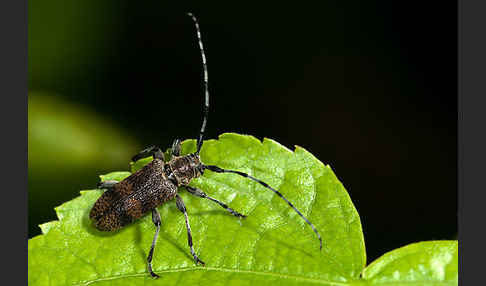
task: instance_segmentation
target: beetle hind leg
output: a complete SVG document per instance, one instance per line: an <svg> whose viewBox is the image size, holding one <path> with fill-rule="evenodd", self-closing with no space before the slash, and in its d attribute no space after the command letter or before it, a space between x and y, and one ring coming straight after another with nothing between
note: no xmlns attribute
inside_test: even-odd
<svg viewBox="0 0 486 286"><path fill-rule="evenodd" d="M158 235L160 230L161 220L160 215L157 209L153 209L152 212L152 220L155 226L156 226L156 230L152 243L147 259L148 267L148 269L150 273L153 278L159 278L160 276L153 272L152 267L152 262L153 254L157 240Z"/></svg>

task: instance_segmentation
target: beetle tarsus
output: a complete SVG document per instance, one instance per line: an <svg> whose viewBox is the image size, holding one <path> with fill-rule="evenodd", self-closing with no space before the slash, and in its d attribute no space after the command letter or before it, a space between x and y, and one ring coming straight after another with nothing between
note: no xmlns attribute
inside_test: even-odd
<svg viewBox="0 0 486 286"><path fill-rule="evenodd" d="M197 255L194 255L194 259L197 266L197 264L202 264L200 265L205 266L205 262L203 262L203 261L199 259Z"/></svg>
<svg viewBox="0 0 486 286"><path fill-rule="evenodd" d="M160 277L158 274L154 273L152 269L151 264L149 264L149 271L151 276L155 279L161 278Z"/></svg>

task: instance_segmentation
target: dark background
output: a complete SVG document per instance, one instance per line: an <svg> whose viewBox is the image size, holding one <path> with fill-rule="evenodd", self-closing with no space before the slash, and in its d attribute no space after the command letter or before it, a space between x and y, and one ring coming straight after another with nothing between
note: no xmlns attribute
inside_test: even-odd
<svg viewBox="0 0 486 286"><path fill-rule="evenodd" d="M154 144L169 147L174 138L195 138L200 127L202 114L201 63L193 25L185 13L192 10L199 18L208 62L211 99L208 138L215 138L223 132L235 132L274 139L292 149L294 145L302 146L323 162L331 166L348 191L361 217L369 262L385 252L412 242L437 239L456 239L457 235L457 73L457 29L456 2L443 2L439 5L416 1L321 1L314 3L195 2L184 6L170 6L160 2L90 1L72 4L59 1L29 2L29 91L48 91L76 106L87 108L105 118L136 140L139 147ZM37 224L55 219L54 207L77 195L78 190L96 185L100 171L94 167L70 173L79 180L67 186L60 184L65 191L52 199L39 200L35 193L48 192L34 185L29 161L29 238L40 233ZM112 170L127 169L125 163Z"/></svg>

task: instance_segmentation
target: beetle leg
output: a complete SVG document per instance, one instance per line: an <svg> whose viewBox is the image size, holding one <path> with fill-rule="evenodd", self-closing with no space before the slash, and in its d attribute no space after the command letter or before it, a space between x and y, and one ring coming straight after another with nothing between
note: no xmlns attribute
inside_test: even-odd
<svg viewBox="0 0 486 286"><path fill-rule="evenodd" d="M118 183L118 181L114 180L106 180L108 181L103 181L98 183L97 186L98 189L109 189L113 188L114 185Z"/></svg>
<svg viewBox="0 0 486 286"><path fill-rule="evenodd" d="M153 272L152 267L152 263L151 265L154 250L159 232L161 223L161 220L160 215L157 209L156 208L152 210L152 220L153 222L156 227L156 231L153 240L147 259L148 265L148 269L152 277L157 278L161 277L160 276Z"/></svg>
<svg viewBox="0 0 486 286"><path fill-rule="evenodd" d="M164 161L164 155L160 148L156 146L151 146L147 148L146 148L138 153L139 154L134 155L131 160L134 162L140 159L145 158L151 156L153 156L154 159L162 159L160 160Z"/></svg>
<svg viewBox="0 0 486 286"><path fill-rule="evenodd" d="M242 214L230 208L224 203L216 199L206 195L202 190L189 186L184 186L187 190L187 191L193 195L198 197L205 198L214 202L218 204L226 210L235 216L244 218L247 216Z"/></svg>
<svg viewBox="0 0 486 286"><path fill-rule="evenodd" d="M172 156L179 156L181 151L181 141L179 139L175 139L172 145L171 152Z"/></svg>
<svg viewBox="0 0 486 286"><path fill-rule="evenodd" d="M199 259L195 252L193 248L192 237L191 230L185 205L182 199L179 195L176 195L176 204L178 209L184 214L187 231L188 237L188 244L190 248L191 253L193 256L196 263L201 263L204 267L205 263L201 260Z"/></svg>

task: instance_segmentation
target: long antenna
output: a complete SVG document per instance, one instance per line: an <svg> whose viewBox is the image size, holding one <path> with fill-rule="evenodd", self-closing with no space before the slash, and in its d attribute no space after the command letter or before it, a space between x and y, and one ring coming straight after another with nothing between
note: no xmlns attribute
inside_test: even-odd
<svg viewBox="0 0 486 286"><path fill-rule="evenodd" d="M197 18L193 14L189 12L190 13L186 13L191 17L194 22L197 34L200 51L202 60L204 76L203 80L205 93L205 102L203 110L203 120L198 140L197 141L197 149L196 154L199 154L201 148L203 143L203 139L207 122L208 117L209 105L209 100L208 79L208 75L206 59L200 32L199 24Z"/></svg>
<svg viewBox="0 0 486 286"><path fill-rule="evenodd" d="M315 233L316 234L320 244L320 250L322 250L322 240L320 235L316 228L293 204L278 191L273 188L266 183L262 181L243 172L232 170L223 169L217 166L213 165L204 165L204 168L212 171L218 173L231 173L239 175L250 179L260 184L264 187L271 190L272 191L285 201L312 229Z"/></svg>

